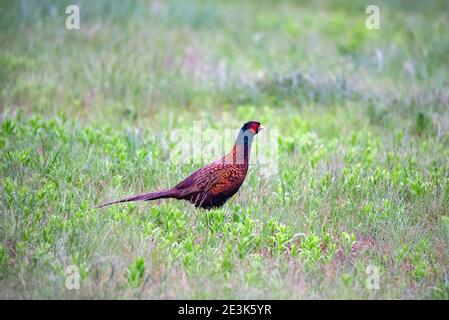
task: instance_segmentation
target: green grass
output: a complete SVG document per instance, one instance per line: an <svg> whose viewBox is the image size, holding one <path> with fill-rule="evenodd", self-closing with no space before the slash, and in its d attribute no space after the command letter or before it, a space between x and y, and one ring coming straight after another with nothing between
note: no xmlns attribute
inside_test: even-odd
<svg viewBox="0 0 449 320"><path fill-rule="evenodd" d="M273 2L145 1L97 1L80 1L81 31L65 30L65 7L73 1L2 1L0 19L0 298L250 298L449 299L449 69L448 7L445 1L381 1L381 30L371 31L364 27L366 1ZM114 206L97 211L94 206L107 200L174 185L201 164L188 165L173 161L170 137L174 129L190 129L197 120L207 129L237 128L245 121L254 119L280 132L278 144L279 174L269 177L260 174L260 166L252 164L248 177L238 194L221 209L206 211L172 200ZM67 290L65 269L74 264L80 271L80 290ZM380 269L380 290L368 290L366 268L372 264Z"/></svg>

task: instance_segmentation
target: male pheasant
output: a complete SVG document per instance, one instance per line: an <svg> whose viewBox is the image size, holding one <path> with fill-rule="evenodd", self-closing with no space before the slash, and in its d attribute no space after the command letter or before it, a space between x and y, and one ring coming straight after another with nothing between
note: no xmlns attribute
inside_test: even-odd
<svg viewBox="0 0 449 320"><path fill-rule="evenodd" d="M201 208L210 209L222 206L230 198L237 192L245 179L248 170L250 150L254 136L260 132L263 128L259 122L255 121L249 121L244 124L239 132L238 136L231 152L219 159L199 169L172 188L164 190L143 194L133 196L101 205L98 208L104 207L113 204L134 201L147 201L165 198L170 198L186 200Z"/></svg>

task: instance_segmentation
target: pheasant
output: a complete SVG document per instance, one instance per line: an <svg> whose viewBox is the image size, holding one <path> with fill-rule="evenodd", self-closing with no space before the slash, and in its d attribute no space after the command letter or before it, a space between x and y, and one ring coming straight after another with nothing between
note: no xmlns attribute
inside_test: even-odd
<svg viewBox="0 0 449 320"><path fill-rule="evenodd" d="M96 208L100 208L114 204L135 201L147 201L166 198L170 198L184 200L188 201L196 207L210 209L223 206L239 189L244 181L248 170L249 164L250 149L254 136L264 129L258 121L249 121L244 124L239 132L233 148L228 154L217 160L199 169L172 188L164 190L143 194L137 195L103 204Z"/></svg>

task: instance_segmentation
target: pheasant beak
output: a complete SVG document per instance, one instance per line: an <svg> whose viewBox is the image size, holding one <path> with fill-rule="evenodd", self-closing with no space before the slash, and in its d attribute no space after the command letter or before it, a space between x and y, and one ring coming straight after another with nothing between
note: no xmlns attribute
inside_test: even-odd
<svg viewBox="0 0 449 320"><path fill-rule="evenodd" d="M260 132L266 129L261 125L258 127L258 132Z"/></svg>

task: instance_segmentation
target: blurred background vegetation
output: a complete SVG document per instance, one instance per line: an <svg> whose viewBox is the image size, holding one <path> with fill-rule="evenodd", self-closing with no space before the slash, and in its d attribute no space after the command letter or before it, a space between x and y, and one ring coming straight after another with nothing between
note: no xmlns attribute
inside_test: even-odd
<svg viewBox="0 0 449 320"><path fill-rule="evenodd" d="M0 297L79 297L166 298L176 297L221 298L448 298L449 232L449 72L448 1L376 1L380 9L380 30L367 30L365 8L373 1L105 1L51 1L1 0L0 23L1 216L0 227ZM190 128L195 120L215 129L233 128L250 119L260 120L267 128L279 129L279 175L268 179L260 176L255 165L237 198L223 209L206 213L175 202L162 203L155 206L127 205L98 212L91 206L107 199L172 185L193 169L170 161L170 133L177 128ZM77 293L64 288L64 268L73 263L81 268L83 289ZM364 287L366 265L377 264L382 270L382 290L370 291ZM81 30L66 30L65 7L76 3L80 9Z"/></svg>

